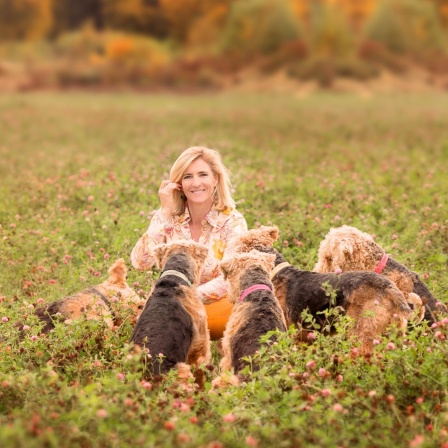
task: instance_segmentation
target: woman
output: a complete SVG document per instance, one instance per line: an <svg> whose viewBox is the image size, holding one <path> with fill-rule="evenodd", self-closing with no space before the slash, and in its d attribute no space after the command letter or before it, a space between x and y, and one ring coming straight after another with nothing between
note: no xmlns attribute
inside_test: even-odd
<svg viewBox="0 0 448 448"><path fill-rule="evenodd" d="M205 147L195 146L185 150L174 163L170 172L170 179L162 181L158 192L161 204L152 219L147 231L136 244L131 254L132 265L137 269L149 269L155 262L149 250L155 245L181 239L194 240L209 247L209 255L205 262L198 291L200 298L203 300L207 313L211 339L220 339L232 310L232 305L227 298L227 284L218 268L229 239L248 230L245 219L235 208L235 203L230 192L231 185L227 168L223 165L220 154L216 151Z"/></svg>

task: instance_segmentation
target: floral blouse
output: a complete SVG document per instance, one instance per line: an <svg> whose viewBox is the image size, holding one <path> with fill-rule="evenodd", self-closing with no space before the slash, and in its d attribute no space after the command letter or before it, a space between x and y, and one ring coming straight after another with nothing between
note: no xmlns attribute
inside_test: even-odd
<svg viewBox="0 0 448 448"><path fill-rule="evenodd" d="M227 244L234 236L247 232L247 224L241 213L234 209L227 209L220 211L212 209L205 217L202 222L201 234L198 242L209 247L209 253L204 265L198 289L199 296L205 304L216 302L226 296L228 288L227 283L219 269L219 263L223 256ZM178 240L192 240L189 224L191 218L187 207L184 214L167 219L161 215L160 209L156 211L145 234L139 240L133 249L131 255L132 265L137 269L146 270L152 267L155 261L150 252L150 248L160 244Z"/></svg>

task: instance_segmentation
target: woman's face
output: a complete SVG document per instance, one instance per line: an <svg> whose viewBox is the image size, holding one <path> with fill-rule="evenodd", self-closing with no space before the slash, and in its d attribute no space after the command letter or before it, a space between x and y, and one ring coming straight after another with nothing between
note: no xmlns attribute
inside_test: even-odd
<svg viewBox="0 0 448 448"><path fill-rule="evenodd" d="M190 164L184 173L181 180L182 190L186 197L189 204L195 204L199 205L206 204L213 205L213 193L218 181L208 163L203 158L198 158Z"/></svg>

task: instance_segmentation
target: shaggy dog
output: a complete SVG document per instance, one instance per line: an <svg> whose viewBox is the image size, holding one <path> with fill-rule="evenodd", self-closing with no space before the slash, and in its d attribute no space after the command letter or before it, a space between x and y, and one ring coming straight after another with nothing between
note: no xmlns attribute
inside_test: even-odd
<svg viewBox="0 0 448 448"><path fill-rule="evenodd" d="M185 383L191 376L190 365L198 366L203 363L208 363L211 357L210 348L210 339L205 308L196 291L196 287L200 277L200 271L208 253L208 248L192 241L180 241L156 246L152 251L157 265L162 271L136 324L131 340L134 344L147 352L149 360L148 368L156 379L165 374L172 368L176 368L179 379ZM197 369L195 381L201 386L203 385L203 372Z"/></svg>
<svg viewBox="0 0 448 448"><path fill-rule="evenodd" d="M109 328L120 325L122 320L119 311L125 307L131 309L131 317L135 323L138 313L144 307L144 302L126 282L126 277L127 269L123 258L116 260L108 270L109 276L108 280L98 285L86 289L74 295L68 296L47 306L37 308L35 313L44 324L42 331L45 334L54 328L54 321L63 321L75 319L82 317L86 319L95 320L103 319L107 324Z"/></svg>
<svg viewBox="0 0 448 448"><path fill-rule="evenodd" d="M446 307L442 303L438 302L418 275L385 253L379 245L375 243L372 236L353 227L344 225L338 228L332 228L320 245L318 252L318 261L313 270L322 273L358 270L363 271L373 271L382 274L394 282L407 299L411 292L419 296L425 305L424 318L430 322L434 322L437 311L446 311ZM408 301L412 304L412 295Z"/></svg>
<svg viewBox="0 0 448 448"><path fill-rule="evenodd" d="M342 307L347 315L354 319L354 326L351 333L361 340L361 349L363 353L371 352L373 340L383 333L390 324L395 324L399 329L404 330L411 315L412 311L400 290L387 278L371 272L350 272L338 274L324 274L302 270L289 264L285 259L272 245L278 236L278 227L264 227L250 231L241 237L234 238L231 246L233 251L242 252L255 248L259 251L275 255L275 267L271 274L275 294L284 312L287 325L302 323L301 313L307 309L321 326L326 323L322 312L332 307Z"/></svg>
<svg viewBox="0 0 448 448"><path fill-rule="evenodd" d="M222 349L223 357L220 363L222 370L228 371L232 369L237 374L249 363L242 358L253 355L260 347L260 337L273 330L278 329L286 332L286 324L284 316L277 299L272 290L272 284L269 279L269 274L274 266L275 255L264 254L254 250L246 254L238 254L224 259L220 266L225 278L229 280L229 289L228 298L234 305L232 312L225 329L222 341ZM216 378L213 382L213 387L220 386L225 381L225 372L223 376ZM235 375L229 382L235 384L239 383Z"/></svg>

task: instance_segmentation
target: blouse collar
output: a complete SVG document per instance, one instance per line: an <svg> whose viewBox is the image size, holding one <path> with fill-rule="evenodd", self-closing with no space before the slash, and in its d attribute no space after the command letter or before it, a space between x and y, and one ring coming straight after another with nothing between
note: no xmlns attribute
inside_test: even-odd
<svg viewBox="0 0 448 448"><path fill-rule="evenodd" d="M217 229L221 228L228 219L231 212L231 209L228 208L222 211L219 211L215 209L211 209L203 219L208 222L211 226ZM180 216L182 222L188 223L192 219L188 208L186 205L184 214Z"/></svg>

